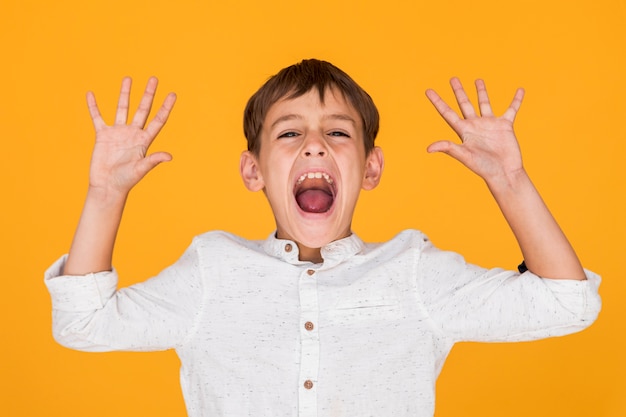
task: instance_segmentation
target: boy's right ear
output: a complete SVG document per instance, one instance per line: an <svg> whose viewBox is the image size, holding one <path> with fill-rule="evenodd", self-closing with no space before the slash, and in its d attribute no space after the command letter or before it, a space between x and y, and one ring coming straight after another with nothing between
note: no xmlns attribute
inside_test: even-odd
<svg viewBox="0 0 626 417"><path fill-rule="evenodd" d="M258 162L256 156L249 151L245 151L241 154L240 163L240 174L247 189L254 192L262 190L264 187L264 182L258 166Z"/></svg>

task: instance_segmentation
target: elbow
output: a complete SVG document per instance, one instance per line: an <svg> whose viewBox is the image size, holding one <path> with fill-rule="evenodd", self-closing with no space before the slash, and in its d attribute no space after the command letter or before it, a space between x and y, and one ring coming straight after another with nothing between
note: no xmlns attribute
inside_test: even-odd
<svg viewBox="0 0 626 417"><path fill-rule="evenodd" d="M582 293L577 316L578 318L575 331L581 331L590 327L598 318L602 309L602 302L600 294L598 292L599 278L587 276L587 280L580 283L586 288ZM577 311L573 309L569 311Z"/></svg>
<svg viewBox="0 0 626 417"><path fill-rule="evenodd" d="M53 339L61 346L74 350L90 352L96 352L108 350L94 342L92 333L89 325L91 317L90 316L72 319L72 315L62 312L55 311L53 315L52 332Z"/></svg>

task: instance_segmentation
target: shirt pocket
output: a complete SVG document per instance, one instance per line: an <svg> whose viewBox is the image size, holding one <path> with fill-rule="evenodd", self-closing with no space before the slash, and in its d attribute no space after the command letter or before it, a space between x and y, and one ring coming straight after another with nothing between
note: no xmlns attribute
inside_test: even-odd
<svg viewBox="0 0 626 417"><path fill-rule="evenodd" d="M371 296L362 298L345 300L339 300L333 307L330 312L332 317L339 320L364 321L393 320L401 317L400 300L394 295L373 295Z"/></svg>

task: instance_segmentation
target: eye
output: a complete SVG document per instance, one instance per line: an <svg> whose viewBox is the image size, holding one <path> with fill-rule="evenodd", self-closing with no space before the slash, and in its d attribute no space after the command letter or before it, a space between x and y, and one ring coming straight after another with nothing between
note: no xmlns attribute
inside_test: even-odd
<svg viewBox="0 0 626 417"><path fill-rule="evenodd" d="M350 135L342 131L332 131L328 134L331 136L336 137L350 137Z"/></svg>
<svg viewBox="0 0 626 417"><path fill-rule="evenodd" d="M296 132L292 131L287 131L289 132L285 132L279 135L278 138L290 138L299 136L300 135Z"/></svg>

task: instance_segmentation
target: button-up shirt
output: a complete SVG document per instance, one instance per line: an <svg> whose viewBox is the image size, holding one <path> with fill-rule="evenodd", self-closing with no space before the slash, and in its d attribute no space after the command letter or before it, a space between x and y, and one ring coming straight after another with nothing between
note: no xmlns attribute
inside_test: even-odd
<svg viewBox="0 0 626 417"><path fill-rule="evenodd" d="M266 241L252 241L219 231L198 236L179 260L155 277L118 291L116 270L77 277L61 276L65 256L46 271L46 283L52 296L55 339L65 346L88 351L123 350L147 351L174 348L181 359L181 384L189 416L298 416L302 417L375 416L433 417L435 381L450 350L457 341L518 341L563 335L580 330L593 323L600 309L599 276L587 271L588 281L542 279L532 273L482 268L466 263L460 255L435 248L423 234L409 229L383 244L365 244L355 234L322 247L323 264L299 261L297 244L270 236Z"/></svg>

